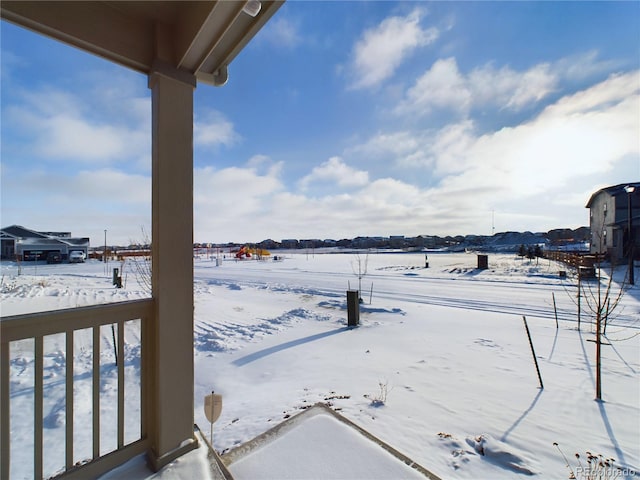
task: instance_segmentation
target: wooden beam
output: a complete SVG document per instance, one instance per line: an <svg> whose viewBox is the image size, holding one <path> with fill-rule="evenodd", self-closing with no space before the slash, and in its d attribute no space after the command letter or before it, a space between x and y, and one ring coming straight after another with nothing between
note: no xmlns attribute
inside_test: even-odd
<svg viewBox="0 0 640 480"><path fill-rule="evenodd" d="M123 11L114 8L103 2L94 1L88 2L62 1L19 1L3 0L0 4L0 15L6 20L50 37L106 59L144 73L148 73L154 57L154 24L148 19L126 15Z"/></svg>

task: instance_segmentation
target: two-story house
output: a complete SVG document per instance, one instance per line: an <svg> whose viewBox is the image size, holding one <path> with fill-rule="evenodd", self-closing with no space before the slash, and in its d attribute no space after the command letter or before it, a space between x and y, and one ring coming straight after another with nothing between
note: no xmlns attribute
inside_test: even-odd
<svg viewBox="0 0 640 480"><path fill-rule="evenodd" d="M586 206L590 211L591 246L590 253L606 253L612 261L619 262L623 259L628 258L632 244L635 258L640 255L640 200L640 182L632 182L603 188L592 194ZM628 228L631 222L631 229Z"/></svg>

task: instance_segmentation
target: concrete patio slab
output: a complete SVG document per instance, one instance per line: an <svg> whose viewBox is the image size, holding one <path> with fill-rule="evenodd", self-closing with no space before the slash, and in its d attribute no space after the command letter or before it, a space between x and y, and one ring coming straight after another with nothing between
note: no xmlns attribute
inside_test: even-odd
<svg viewBox="0 0 640 480"><path fill-rule="evenodd" d="M230 451L221 457L235 480L286 479L337 479L351 480L362 479L438 479L437 476L323 404L319 403L248 442Z"/></svg>

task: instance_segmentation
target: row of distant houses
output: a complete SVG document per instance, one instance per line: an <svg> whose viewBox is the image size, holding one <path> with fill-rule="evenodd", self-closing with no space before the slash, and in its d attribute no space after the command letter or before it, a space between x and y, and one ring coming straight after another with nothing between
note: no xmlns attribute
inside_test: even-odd
<svg viewBox="0 0 640 480"><path fill-rule="evenodd" d="M635 256L640 257L640 182L635 182L607 187L599 190L591 196L586 206L590 209L591 253L604 253L614 260L619 260L628 257L631 245L634 245ZM72 237L71 232L39 232L17 225L0 229L1 249L2 260L45 260L50 252L59 253L64 261L71 251L80 251L89 256L89 237ZM375 248L388 247L392 248L421 247L432 248L440 245L436 245L438 237L424 235L411 238L402 236L382 237L357 237L351 240L304 240L288 239L278 243L268 239L257 246L264 249L285 248L314 248L332 246L345 246L363 248Z"/></svg>
<svg viewBox="0 0 640 480"><path fill-rule="evenodd" d="M559 229L544 234L529 234L530 239L525 235L509 232L493 235L494 240L499 236L507 237L507 233L513 233L517 243L535 243L546 236L551 248L563 244L557 237L568 234L580 236L571 240L578 242L586 241L590 243L590 254L605 254L611 259L618 262L627 257L632 251L636 258L640 258L640 182L632 182L603 188L592 194L586 205L590 210L589 229L583 235L581 228L574 231L567 229ZM475 248L486 244L492 246L493 242L486 242L490 237L474 235L447 237L424 235L413 237L405 237L400 235L388 237L357 237L353 239L331 240L309 239L302 240L294 239L284 239L280 243L270 239L254 244L258 247L270 250L281 248L290 249L336 247L361 248L430 248L455 247L459 244L469 245Z"/></svg>
<svg viewBox="0 0 640 480"><path fill-rule="evenodd" d="M29 261L46 260L50 253L59 253L62 260L66 260L71 252L76 251L83 252L87 257L89 250L90 239L86 237L72 237L71 232L39 232L17 225L13 225L0 230L1 259L6 260L14 260Z"/></svg>

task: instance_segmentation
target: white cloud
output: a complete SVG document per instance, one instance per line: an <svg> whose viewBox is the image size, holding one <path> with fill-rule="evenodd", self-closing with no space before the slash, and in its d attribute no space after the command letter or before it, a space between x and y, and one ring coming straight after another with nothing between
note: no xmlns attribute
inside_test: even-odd
<svg viewBox="0 0 640 480"><path fill-rule="evenodd" d="M303 190L307 189L310 184L322 182L329 182L341 187L356 187L366 185L369 181L369 177L367 171L357 170L344 163L340 157L333 157L317 167L314 167L311 173L302 178L299 182L299 187Z"/></svg>
<svg viewBox="0 0 640 480"><path fill-rule="evenodd" d="M459 123L448 125L441 129L434 137L432 142L429 142L427 159L429 159L429 164L434 164L436 173L441 174L449 174L461 172L467 167L467 156L475 141L473 121L465 120Z"/></svg>
<svg viewBox="0 0 640 480"><path fill-rule="evenodd" d="M201 110L194 121L194 146L215 147L222 145L229 147L233 145L239 141L240 136L235 130L233 123L226 119L222 113L214 110Z"/></svg>
<svg viewBox="0 0 640 480"><path fill-rule="evenodd" d="M539 63L525 70L517 71L506 65L497 68L493 61L475 68L466 74L460 71L456 59L452 57L438 60L407 90L405 98L396 109L396 113L403 115L428 115L435 110L450 110L464 117L469 116L472 109L480 109L486 107L516 111L541 101L560 89L561 82L569 82L581 81L607 71L611 71L617 64L613 61L599 61L597 50L584 53L560 59L554 62Z"/></svg>
<svg viewBox="0 0 640 480"><path fill-rule="evenodd" d="M377 26L364 32L362 37L353 47L351 70L355 78L351 87L357 89L375 87L393 75L397 67L417 48L434 42L438 36L438 30L434 28L423 29L420 24L423 13L421 9L415 9L405 17L396 16L387 18Z"/></svg>
<svg viewBox="0 0 640 480"><path fill-rule="evenodd" d="M538 64L523 72L517 72L506 66L496 69L491 63L472 70L467 76L460 72L455 58L438 59L416 82L407 92L405 100L395 109L398 114L424 115L429 114L435 109L445 109L452 110L466 117L472 108L489 105L501 108L516 110L541 100L555 90L558 79L549 64Z"/></svg>
<svg viewBox="0 0 640 480"><path fill-rule="evenodd" d="M296 47L301 42L302 38L300 34L298 26L288 18L279 17L269 21L260 34L263 39L277 47L282 47L291 49Z"/></svg>
<svg viewBox="0 0 640 480"><path fill-rule="evenodd" d="M508 67L503 67L497 71L491 64L472 70L467 79L467 87L473 102L480 105L493 104L506 108L517 110L529 104L539 101L548 95L556 88L557 78L551 71L550 64L545 63L534 66L524 72L517 72Z"/></svg>
<svg viewBox="0 0 640 480"><path fill-rule="evenodd" d="M23 145L38 161L72 161L81 163L108 164L127 161L144 156L150 157L149 128L149 114L144 112L141 107L144 102L149 106L148 99L130 96L131 92L121 92L118 102L112 102L109 115L96 118L93 111L97 105L102 105L103 99L96 99L94 104L91 100L80 103L80 97L58 90L46 89L41 91L17 92L6 109L6 118L11 121L11 128L19 132L24 140Z"/></svg>
<svg viewBox="0 0 640 480"><path fill-rule="evenodd" d="M147 133L140 130L133 130L124 125L92 120L84 116L71 105L66 110L58 99L41 108L28 109L21 106L13 106L8 109L8 116L32 138L30 147L40 160L48 161L59 160L70 160L78 162L115 162L147 150ZM60 105L60 109L52 110L55 104ZM43 104L48 102L43 96Z"/></svg>
<svg viewBox="0 0 640 480"><path fill-rule="evenodd" d="M149 226L151 221L151 179L148 175L134 174L110 168L63 173L37 169L18 168L2 164L2 212L3 226L18 224L38 230L70 230L76 236L89 236L93 245L102 243L105 229L109 229L109 240L125 245L133 238L138 237L142 226Z"/></svg>
<svg viewBox="0 0 640 480"><path fill-rule="evenodd" d="M408 131L389 132L381 132L370 139L364 144L358 146L352 149L352 151L363 153L367 155L376 156L392 154L393 156L400 157L412 152L421 145L415 135Z"/></svg>
<svg viewBox="0 0 640 480"><path fill-rule="evenodd" d="M369 139L363 144L350 148L345 151L345 155L357 155L365 158L368 160L377 160L386 162L390 157L397 165L408 166L424 166L432 162L432 158L428 155L429 145L433 139L427 135L423 135L409 131L399 131L397 132L381 132Z"/></svg>
<svg viewBox="0 0 640 480"><path fill-rule="evenodd" d="M275 178L279 178L284 166L284 162L274 162L269 156L258 154L252 157L247 161L246 166L255 174Z"/></svg>
<svg viewBox="0 0 640 480"><path fill-rule="evenodd" d="M552 64L552 68L555 74L560 78L570 81L580 81L591 77L597 75L622 69L624 65L622 62L610 59L606 60L599 60L599 50L592 50L563 58Z"/></svg>
<svg viewBox="0 0 640 480"><path fill-rule="evenodd" d="M464 129L460 136L464 147L454 142L436 142L432 153L437 158L438 168L446 170L451 159L459 164L443 182L441 193L479 188L492 193L484 196L487 205L491 200L540 196L555 188L570 187L577 178L609 172L622 159L635 157L637 162L640 151L640 72L614 76L584 91L565 97L547 108L537 117L528 123L475 137L470 129ZM446 138L447 134L443 131L438 138Z"/></svg>
<svg viewBox="0 0 640 480"><path fill-rule="evenodd" d="M640 173L640 71L614 76L580 92L566 96L546 108L536 117L518 126L480 134L470 119L447 125L436 132L381 132L362 145L352 148L347 154L375 155L376 160L412 169L412 183L389 178L374 180L361 188L348 190L352 226L359 232L367 232L367 222L373 221L379 234L401 231L407 234L432 233L489 233L491 212L496 209L499 229L536 230L582 225L583 209L594 184L603 182L620 183ZM420 185L422 176L420 169L429 169L424 176L433 186ZM335 197L322 197L317 200L333 204L338 201ZM347 214L341 211L339 218Z"/></svg>
<svg viewBox="0 0 640 480"><path fill-rule="evenodd" d="M401 104L398 110L403 113L418 112L424 111L429 112L434 108L449 108L463 112L467 111L471 102L471 92L467 84L467 80L460 73L454 58L437 60L429 70L422 75L416 82L414 86L407 91L406 101Z"/></svg>
<svg viewBox="0 0 640 480"><path fill-rule="evenodd" d="M220 216L240 217L249 222L254 215L260 215L270 208L268 197L282 190L283 186L273 168L266 174L258 174L254 168L231 167L217 170L211 167L194 169L194 206L196 218L205 223L210 221L206 218L211 215Z"/></svg>
<svg viewBox="0 0 640 480"><path fill-rule="evenodd" d="M3 194L17 204L32 197L38 197L40 205L55 205L56 214L69 208L73 208L90 210L94 206L117 205L135 208L140 205L151 208L151 180L149 176L124 172L120 170L108 168L93 170L81 170L67 174L40 170L29 170L12 167L4 167L2 171L10 176L11 182L3 182Z"/></svg>

